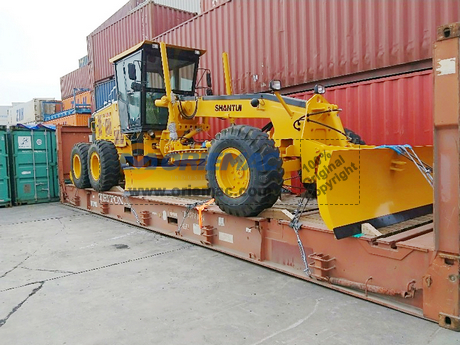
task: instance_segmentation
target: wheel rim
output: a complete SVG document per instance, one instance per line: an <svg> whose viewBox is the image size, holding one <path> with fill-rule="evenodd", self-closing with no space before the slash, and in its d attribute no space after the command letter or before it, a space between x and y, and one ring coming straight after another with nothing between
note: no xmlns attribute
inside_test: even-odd
<svg viewBox="0 0 460 345"><path fill-rule="evenodd" d="M80 158L78 154L75 154L73 157L73 172L76 179L80 179L81 175L81 162Z"/></svg>
<svg viewBox="0 0 460 345"><path fill-rule="evenodd" d="M98 154L96 153L98 152L93 152L90 157L91 176L95 181L99 180L100 176L100 159Z"/></svg>
<svg viewBox="0 0 460 345"><path fill-rule="evenodd" d="M237 198L244 194L248 189L250 178L250 171L245 157L237 148L227 148L220 153L216 163L216 176L217 182L222 191L228 196L232 198Z"/></svg>

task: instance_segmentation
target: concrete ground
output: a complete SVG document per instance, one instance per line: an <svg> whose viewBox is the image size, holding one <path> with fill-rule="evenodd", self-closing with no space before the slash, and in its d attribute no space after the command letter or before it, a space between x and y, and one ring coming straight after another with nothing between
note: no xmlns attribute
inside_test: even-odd
<svg viewBox="0 0 460 345"><path fill-rule="evenodd" d="M85 212L55 203L0 209L0 344L270 344L460 344L460 334L440 328L436 324L349 296L222 254Z"/></svg>

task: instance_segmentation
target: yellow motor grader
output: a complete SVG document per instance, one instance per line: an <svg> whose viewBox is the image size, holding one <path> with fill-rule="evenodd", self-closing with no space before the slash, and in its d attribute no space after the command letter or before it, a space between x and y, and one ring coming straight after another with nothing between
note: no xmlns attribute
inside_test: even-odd
<svg viewBox="0 0 460 345"><path fill-rule="evenodd" d="M107 191L124 179L124 188L127 194L168 195L210 193L219 207L228 214L239 216L255 216L275 203L280 196L284 182L298 171L305 186L315 186L320 213L327 227L335 232L337 239L361 233L361 224L366 223L380 227L432 212L431 164L433 160L431 147L413 149L407 146L378 147L362 145L358 137L345 130L340 119L338 106L330 103L323 96L324 88L317 86L314 95L307 101L280 96L281 84L275 80L270 83L271 93L233 95L227 54L222 54L227 95L212 95L210 74L199 70L199 59L205 52L201 50L175 46L157 42L144 41L110 60L115 66L118 100L92 115L93 142L75 144L71 157L71 176L76 188L93 188L98 191ZM210 140L197 140L198 134L207 132L210 128L209 118L227 120L228 126ZM237 119L267 119L267 125L262 128L234 124ZM200 73L207 78L207 95L197 96L197 78Z"/></svg>

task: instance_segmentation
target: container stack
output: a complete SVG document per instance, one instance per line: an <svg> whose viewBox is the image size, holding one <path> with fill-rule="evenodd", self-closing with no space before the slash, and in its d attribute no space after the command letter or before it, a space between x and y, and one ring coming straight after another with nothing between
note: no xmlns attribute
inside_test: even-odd
<svg viewBox="0 0 460 345"><path fill-rule="evenodd" d="M194 17L200 6L200 0L187 1L177 0L164 0L160 1L142 0L130 0L96 29L87 37L88 55L79 60L79 68L61 78L61 96L63 100L64 112L47 118L47 123L69 125L81 125L82 121L86 124L91 112L98 110L117 99L116 84L114 78L114 71L109 59L145 39L149 39L177 25ZM89 107L91 111L82 111L82 106Z"/></svg>
<svg viewBox="0 0 460 345"><path fill-rule="evenodd" d="M91 114L91 96L92 86L90 83L90 70L88 64L88 56L86 56L79 60L79 68L60 78L62 103L63 111L46 116L44 120L46 124L52 124L71 125L75 126L80 125L87 125L89 119Z"/></svg>
<svg viewBox="0 0 460 345"><path fill-rule="evenodd" d="M126 50L145 39L150 39L169 29L174 27L179 24L192 18L196 14L177 9L156 4L154 1L146 1L142 2L132 0L87 37L87 41L90 72L90 84L94 86L93 110L98 110L106 105L116 99L116 87L114 79L114 68L109 59Z"/></svg>
<svg viewBox="0 0 460 345"><path fill-rule="evenodd" d="M93 112L118 99L113 67L109 59L143 40L147 39L207 50L201 61L201 67L211 69L214 94L225 94L221 52L229 53L234 93L267 92L270 80L276 79L282 81L283 93L299 98L308 97L315 84L324 84L330 91L330 100L339 103L344 110L342 116L344 124L360 134L366 142L377 144L384 142L398 144L432 144L432 136L428 130L432 123L430 72L432 68L432 43L435 39L437 26L450 22L460 21L460 4L457 0L395 1L367 1L363 0L325 1L202 0L186 1L174 0L154 1L130 0L87 37L88 56L80 61L80 68L61 79L61 89L65 110L69 110L77 89L77 96L84 93ZM210 118L211 136L228 126L228 122ZM240 120L236 122L262 127L267 123L261 120ZM184 11L197 7L200 2L201 15ZM404 106L387 107L396 101ZM167 7L162 5L176 6L181 9Z"/></svg>
<svg viewBox="0 0 460 345"><path fill-rule="evenodd" d="M320 83L328 86L348 85L356 89L356 83L365 82L367 87L360 89L361 93L350 93L346 104L339 103L341 108L348 108L343 121L370 143L389 142L396 144L427 142L426 130L433 123L423 124L419 121L404 121L402 125L384 126L392 132L383 135L377 130L382 120L381 113L385 111L385 123L400 124L402 118L416 118L431 119L431 107L423 107L424 114L415 113L419 108L396 107L395 111L388 111L382 105L390 104L396 98L401 101L404 96L395 96L393 92L402 89L388 86L407 84L410 79L416 83L421 80L415 72L430 71L432 64L432 44L436 37L436 27L446 23L460 21L460 2L453 0L402 1L368 1L364 0L324 1L296 1L230 0L217 2L204 0L206 12L154 38L156 41L208 50L202 59L202 67L211 69L215 94L225 94L225 89L221 53L225 51L229 54L234 93L247 93L267 91L270 80L281 80L284 94L294 94L312 90L315 84ZM420 101L432 98L431 88L424 85L404 90L405 97ZM374 89L380 89L378 102L372 102L372 107L362 111L362 100L377 94ZM229 125L227 121L210 119L212 135ZM238 122L260 125L259 120L246 120ZM384 78L398 76L390 81Z"/></svg>
<svg viewBox="0 0 460 345"><path fill-rule="evenodd" d="M9 125L15 125L19 123L24 124L33 124L43 122L48 114L53 114L62 110L62 105L60 101L56 101L52 98L35 98L30 101L26 102L20 102L12 103L12 106L10 110L10 117L8 121Z"/></svg>

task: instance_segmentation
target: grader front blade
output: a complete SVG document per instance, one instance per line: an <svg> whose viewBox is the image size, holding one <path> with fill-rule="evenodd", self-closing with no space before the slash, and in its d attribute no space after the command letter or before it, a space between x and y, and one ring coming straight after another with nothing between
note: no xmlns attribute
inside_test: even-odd
<svg viewBox="0 0 460 345"><path fill-rule="evenodd" d="M336 238L340 239L361 233L361 224L369 223L376 228L386 226L419 216L432 213L433 191L429 181L430 177L423 174L414 162L403 155L390 148L348 148L322 151L317 173L317 189L319 209L322 217L328 228L334 231ZM433 159L433 147L420 147L413 150L421 161L427 165L432 167Z"/></svg>

